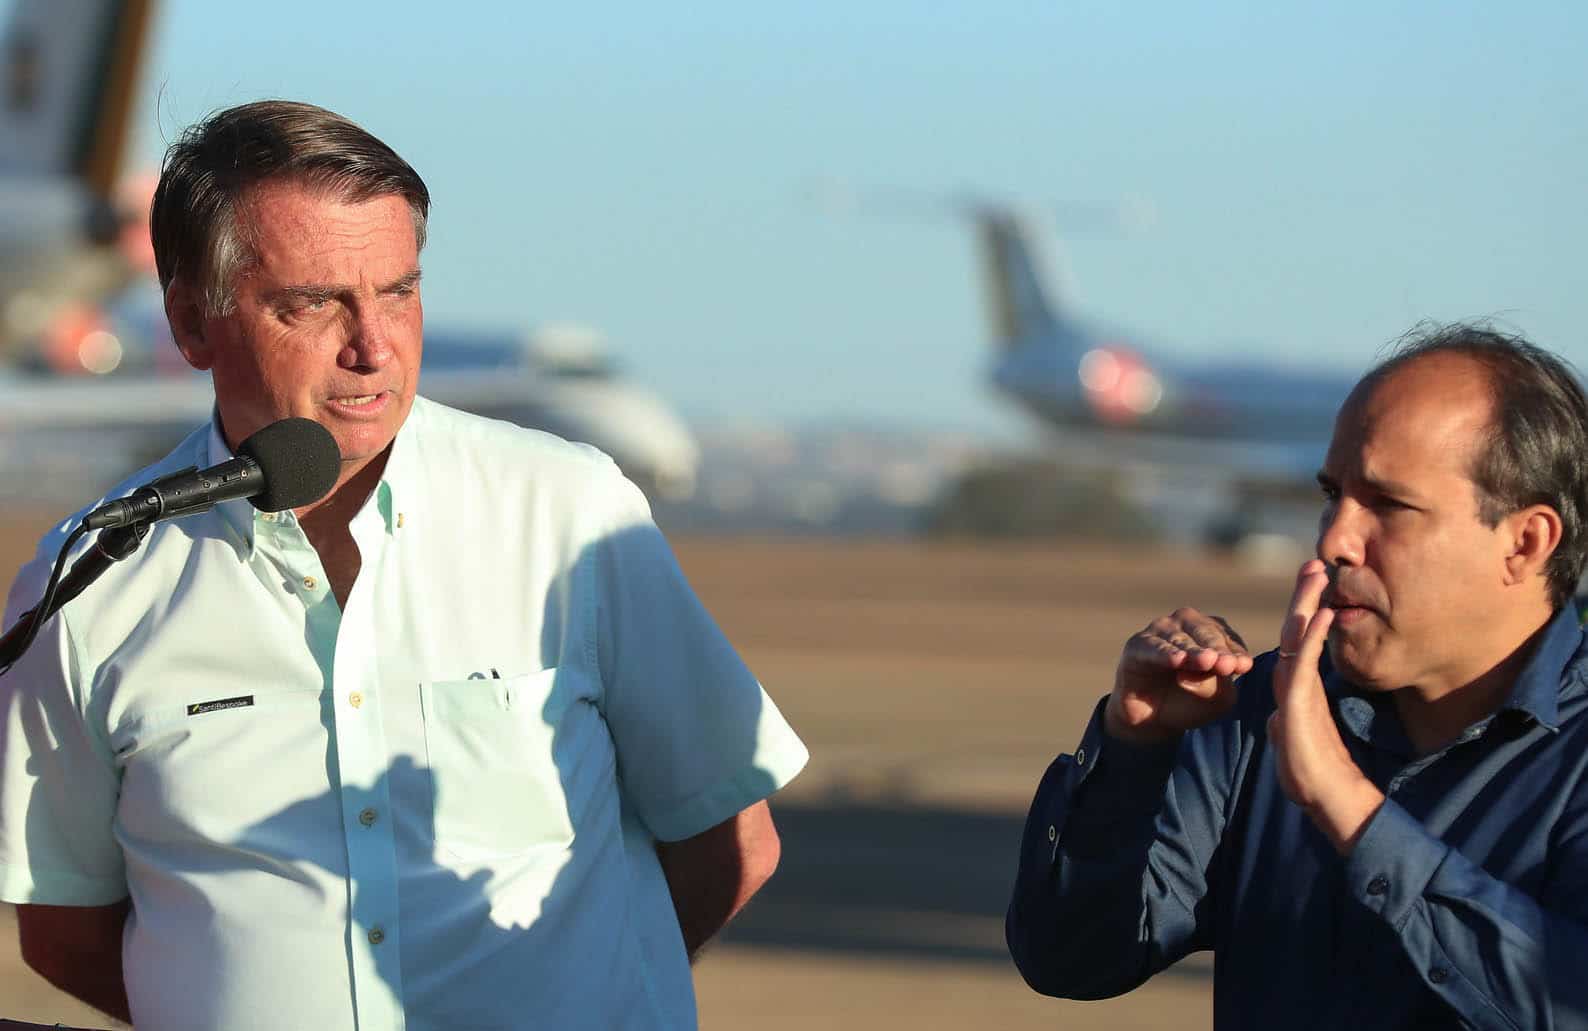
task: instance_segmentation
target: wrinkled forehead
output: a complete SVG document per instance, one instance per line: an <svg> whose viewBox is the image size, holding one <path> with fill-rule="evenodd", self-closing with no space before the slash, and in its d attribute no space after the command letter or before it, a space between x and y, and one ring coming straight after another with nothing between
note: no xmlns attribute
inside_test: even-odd
<svg viewBox="0 0 1588 1031"><path fill-rule="evenodd" d="M345 181L296 175L281 174L264 178L247 186L238 193L232 210L236 227L241 230L253 229L255 222L278 217L281 210L302 209L317 211L327 207L357 207L393 196L407 203L401 194L362 190Z"/></svg>
<svg viewBox="0 0 1588 1031"><path fill-rule="evenodd" d="M418 249L418 233L408 201L399 194L379 194L365 198L309 181L275 180L252 187L241 199L236 210L239 267L246 270L263 263L287 261L299 263L356 257L366 262L387 256L401 264L412 265Z"/></svg>

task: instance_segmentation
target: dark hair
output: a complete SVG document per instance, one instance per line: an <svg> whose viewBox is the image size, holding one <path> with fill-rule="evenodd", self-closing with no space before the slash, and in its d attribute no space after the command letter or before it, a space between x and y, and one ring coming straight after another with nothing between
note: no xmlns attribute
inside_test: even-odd
<svg viewBox="0 0 1588 1031"><path fill-rule="evenodd" d="M150 213L151 235L159 278L163 288L179 277L202 288L206 314L221 315L231 310L234 273L252 258L236 216L238 201L248 189L268 179L300 180L357 202L385 195L402 195L411 207L418 246L424 246L430 193L419 176L394 150L346 118L312 104L268 99L217 112L185 130L166 152Z"/></svg>
<svg viewBox="0 0 1588 1031"><path fill-rule="evenodd" d="M1420 325L1398 341L1392 353L1363 376L1361 386L1370 387L1397 370L1432 354L1456 354L1472 359L1486 371L1493 405L1489 427L1473 458L1471 477L1477 492L1479 518L1492 527L1506 515L1532 505L1547 505L1559 514L1562 526L1561 540L1545 567L1552 602L1557 608L1571 600L1588 556L1585 522L1588 517L1588 400L1571 364L1516 335L1503 333L1483 324Z"/></svg>

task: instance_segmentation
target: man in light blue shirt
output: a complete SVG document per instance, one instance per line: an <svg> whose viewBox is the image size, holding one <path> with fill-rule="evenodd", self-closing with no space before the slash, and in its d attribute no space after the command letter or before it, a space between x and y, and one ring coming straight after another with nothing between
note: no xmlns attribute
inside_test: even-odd
<svg viewBox="0 0 1588 1031"><path fill-rule="evenodd" d="M259 428L291 415L312 418L333 433L343 457L337 485L315 506L268 516L239 501L156 527L140 551L62 609L0 686L0 897L18 903L24 957L54 983L115 1015L152 1028L689 1028L696 1022L688 960L773 872L779 845L764 801L803 767L806 751L690 591L637 490L597 451L416 398L421 348L419 263L429 199L421 180L394 152L345 119L309 105L265 101L222 112L188 131L168 153L151 220L173 336L189 363L213 375L217 416L128 486L187 465L213 465ZM69 523L50 535L12 589L6 623L35 601Z"/></svg>

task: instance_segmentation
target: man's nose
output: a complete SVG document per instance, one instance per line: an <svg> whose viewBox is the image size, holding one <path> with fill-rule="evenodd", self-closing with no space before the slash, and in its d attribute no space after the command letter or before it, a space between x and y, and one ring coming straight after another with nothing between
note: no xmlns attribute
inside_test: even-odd
<svg viewBox="0 0 1588 1031"><path fill-rule="evenodd" d="M391 329L377 311L357 313L353 319L349 338L340 356L342 365L347 368L373 370L383 368L392 359Z"/></svg>
<svg viewBox="0 0 1588 1031"><path fill-rule="evenodd" d="M1355 566L1363 564L1365 552L1365 528L1362 520L1366 514L1362 507L1349 499L1341 499L1326 506L1320 518L1316 550L1317 557L1332 566Z"/></svg>

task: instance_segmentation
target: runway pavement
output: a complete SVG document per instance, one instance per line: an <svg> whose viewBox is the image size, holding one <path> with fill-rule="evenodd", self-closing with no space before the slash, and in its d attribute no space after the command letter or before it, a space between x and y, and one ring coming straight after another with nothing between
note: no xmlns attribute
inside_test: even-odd
<svg viewBox="0 0 1588 1031"><path fill-rule="evenodd" d="M1290 574L1248 572L1217 560L1180 554L1126 553L1082 542L1041 547L698 538L678 542L679 558L703 599L810 747L809 769L772 803L785 848L779 874L696 968L704 1029L1045 1028L1206 1028L1211 1026L1209 961L1197 956L1126 997L1092 1004L1039 998L1022 984L1003 950L1001 923L1023 814L1039 775L1057 752L1072 748L1097 698L1106 691L1120 643L1152 616L1188 602L1227 617L1256 649L1272 645ZM0 1015L88 1024L94 1019L19 972L7 913L0 921ZM11 544L30 521L11 520L0 539L0 572L8 579L19 558Z"/></svg>

